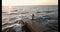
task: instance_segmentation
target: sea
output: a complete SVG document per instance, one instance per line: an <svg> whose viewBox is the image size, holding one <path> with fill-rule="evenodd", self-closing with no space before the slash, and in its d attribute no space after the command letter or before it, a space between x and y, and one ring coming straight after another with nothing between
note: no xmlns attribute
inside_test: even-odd
<svg viewBox="0 0 60 32"><path fill-rule="evenodd" d="M13 22L19 21L17 21L23 19L23 18L29 18L29 19L32 19L32 14L34 14L35 15L36 22L42 23L41 22L46 25L46 27L51 29L46 31L46 32L58 32L58 5L32 5L32 6L12 6L13 7L12 9L14 9L9 12L2 12L2 31L3 31L3 29L7 28L8 29L7 27L11 27L16 24L16 23ZM25 31L21 31L21 29L20 29L20 32L25 32ZM10 25L10 26L9 23L15 23ZM17 31L18 29L16 31L19 32ZM22 26L22 25L21 25ZM20 27L21 28L21 27Z"/></svg>

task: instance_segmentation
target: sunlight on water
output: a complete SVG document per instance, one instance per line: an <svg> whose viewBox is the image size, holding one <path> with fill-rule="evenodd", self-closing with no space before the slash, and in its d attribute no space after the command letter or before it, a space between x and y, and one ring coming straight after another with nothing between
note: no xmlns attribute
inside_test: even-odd
<svg viewBox="0 0 60 32"><path fill-rule="evenodd" d="M57 23L59 22L57 20L58 20L58 6L57 5L52 5L52 6L14 6L14 9L11 11L7 13L7 12L4 12L2 13L2 26L3 28L2 29L8 28L7 27L14 27L15 30L16 30L16 32L23 32L21 31L22 24L21 25L20 24L17 24L13 22L19 21L17 21L23 19L23 18L29 18L29 19L32 19L32 17L31 16L32 14L35 14L35 19L36 19L36 22L42 23L43 24L47 25L47 28L49 26L52 30L53 28L50 27L54 27L54 29L56 28L56 31L59 31L57 30L58 29L58 26ZM6 23L12 23L11 25L10 24L6 24ZM55 27L54 25L56 25ZM55 22L57 22L55 23ZM14 23L14 24L13 23ZM6 26L5 26L6 25ZM16 26L15 25L16 25ZM14 26L15 26L15 27ZM21 27L20 26L21 26ZM57 27L57 28L56 27ZM54 30L55 31L55 30ZM47 32L48 32L48 31Z"/></svg>

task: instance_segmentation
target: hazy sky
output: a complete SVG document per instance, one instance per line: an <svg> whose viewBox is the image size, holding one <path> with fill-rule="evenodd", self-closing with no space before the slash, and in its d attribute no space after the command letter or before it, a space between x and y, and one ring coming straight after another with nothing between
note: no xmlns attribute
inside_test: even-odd
<svg viewBox="0 0 60 32"><path fill-rule="evenodd" d="M58 0L2 0L2 10L8 12L12 10L14 8L11 6L16 6L29 5L58 5Z"/></svg>
<svg viewBox="0 0 60 32"><path fill-rule="evenodd" d="M20 5L18 6L27 5L58 5L58 0L2 0L2 6L13 6Z"/></svg>

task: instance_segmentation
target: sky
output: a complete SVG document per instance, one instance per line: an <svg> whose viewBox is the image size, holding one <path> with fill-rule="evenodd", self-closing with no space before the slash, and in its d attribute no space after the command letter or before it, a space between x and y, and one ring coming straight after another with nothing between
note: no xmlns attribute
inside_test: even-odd
<svg viewBox="0 0 60 32"><path fill-rule="evenodd" d="M58 0L2 0L2 6L18 6L29 5L58 5Z"/></svg>
<svg viewBox="0 0 60 32"><path fill-rule="evenodd" d="M12 10L14 8L11 6L18 6L31 5L58 5L58 0L2 0L2 10L8 12Z"/></svg>

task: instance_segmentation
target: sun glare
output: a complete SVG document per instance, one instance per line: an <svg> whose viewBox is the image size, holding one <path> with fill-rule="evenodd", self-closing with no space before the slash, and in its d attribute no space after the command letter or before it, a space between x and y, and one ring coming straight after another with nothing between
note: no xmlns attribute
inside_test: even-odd
<svg viewBox="0 0 60 32"><path fill-rule="evenodd" d="M11 6L2 6L2 12L10 12L11 11L13 7Z"/></svg>

